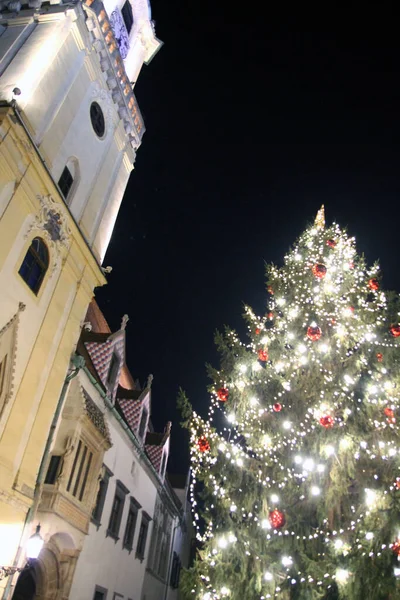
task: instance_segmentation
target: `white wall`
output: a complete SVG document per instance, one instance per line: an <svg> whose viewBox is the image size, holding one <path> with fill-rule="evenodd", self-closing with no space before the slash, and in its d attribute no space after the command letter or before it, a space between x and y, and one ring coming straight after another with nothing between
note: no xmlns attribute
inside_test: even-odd
<svg viewBox="0 0 400 600"><path fill-rule="evenodd" d="M131 442L116 418L107 410L106 414L113 446L105 455L104 463L113 474L109 481L107 493L99 529L92 523L77 564L70 595L71 600L92 600L94 593L95 585L108 589L107 600L112 600L115 591L126 599L139 600L144 577L152 529L151 522L148 532L145 554L145 558L142 562L135 557L135 553L141 519L142 509L153 517L156 495L156 488L150 477L140 464ZM118 541L106 535L117 480L121 481L129 490L125 500ZM128 513L130 496L134 497L141 505L136 525L132 553L123 548L123 539ZM86 381L85 386L94 401L104 408L104 404L97 391Z"/></svg>
<svg viewBox="0 0 400 600"><path fill-rule="evenodd" d="M92 41L85 23L85 16L80 6L62 13L56 5L47 15L38 16L38 22L17 26L18 19L10 19L10 26L0 37L0 47L3 53L14 56L0 77L0 99L12 100L12 89L18 87L21 91L17 103L54 178L57 183L69 159L73 158L78 165L79 174L78 181L68 202L70 209L84 236L100 262L104 259L135 157L135 152L131 146L101 68L98 54L91 49ZM94 100L101 106L105 120L105 134L101 140L93 130L90 117L90 105ZM139 62L144 61L140 54Z"/></svg>

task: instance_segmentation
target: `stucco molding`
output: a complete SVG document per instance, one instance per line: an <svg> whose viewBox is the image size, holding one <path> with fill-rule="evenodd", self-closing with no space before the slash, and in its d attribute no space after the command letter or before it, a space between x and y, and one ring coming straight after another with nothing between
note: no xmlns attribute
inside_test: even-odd
<svg viewBox="0 0 400 600"><path fill-rule="evenodd" d="M69 248L72 234L71 230L68 224L68 217L62 205L59 203L49 194L45 196L38 194L37 197L40 203L40 207L37 213L33 217L25 233L25 239L31 236L32 231L38 231L45 239L53 251L54 257L52 271L54 272L58 265L60 252L62 247Z"/></svg>

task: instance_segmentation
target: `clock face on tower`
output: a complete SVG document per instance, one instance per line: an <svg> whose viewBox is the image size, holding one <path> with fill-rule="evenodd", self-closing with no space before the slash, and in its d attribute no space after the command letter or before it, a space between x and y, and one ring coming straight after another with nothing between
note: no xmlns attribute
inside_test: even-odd
<svg viewBox="0 0 400 600"><path fill-rule="evenodd" d="M129 36L122 16L118 9L115 9L111 14L110 18L110 22L113 32L115 38L118 44L121 57L124 59L127 57L128 51L130 47L129 42Z"/></svg>

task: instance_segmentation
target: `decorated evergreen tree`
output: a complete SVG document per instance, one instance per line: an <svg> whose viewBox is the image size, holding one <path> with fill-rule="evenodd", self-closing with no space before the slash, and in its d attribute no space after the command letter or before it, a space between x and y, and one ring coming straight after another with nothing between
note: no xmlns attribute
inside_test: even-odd
<svg viewBox="0 0 400 600"><path fill-rule="evenodd" d="M211 400L207 420L193 412L183 393L180 402L191 439L191 497L199 550L194 565L182 577L182 589L186 599L201 600L315 599L386 600L400 598L400 479L400 324L398 296L381 291L379 265L368 268L363 258L356 254L355 241L335 224L325 229L324 209L319 210L315 223L305 231L285 258L282 268L267 267L268 304L265 316L257 316L248 306L244 312L250 341L242 342L236 332L228 329L216 339L221 356L220 370L211 369Z"/></svg>

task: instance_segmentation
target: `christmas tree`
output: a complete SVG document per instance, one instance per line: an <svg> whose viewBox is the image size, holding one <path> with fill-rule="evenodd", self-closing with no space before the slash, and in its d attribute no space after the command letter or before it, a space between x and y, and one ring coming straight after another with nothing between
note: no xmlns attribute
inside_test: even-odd
<svg viewBox="0 0 400 600"><path fill-rule="evenodd" d="M283 267L267 266L268 305L265 316L257 316L248 306L244 312L250 340L242 342L235 331L228 329L215 337L221 356L220 369L209 369L212 380L208 419L195 414L183 393L179 400L191 436L191 497L199 550L193 567L184 573L181 586L186 599L200 600L319 599L384 600L400 598L400 440L398 422L400 415L400 309L397 294L382 292L379 265L368 268L363 257L356 255L355 240L336 224L326 228L323 206L314 223L305 231L285 257Z"/></svg>

